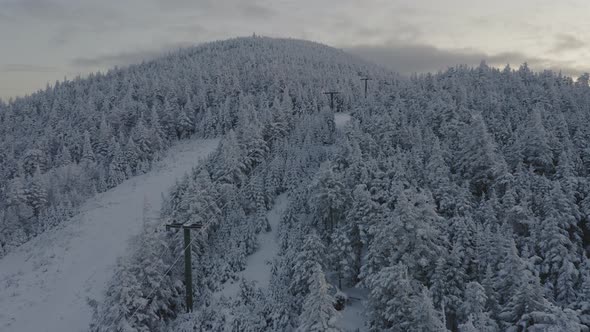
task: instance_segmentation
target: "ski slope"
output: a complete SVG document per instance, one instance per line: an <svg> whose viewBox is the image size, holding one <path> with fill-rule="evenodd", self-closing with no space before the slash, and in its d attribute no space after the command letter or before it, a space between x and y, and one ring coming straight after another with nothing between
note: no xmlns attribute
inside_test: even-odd
<svg viewBox="0 0 590 332"><path fill-rule="evenodd" d="M269 286L272 273L272 262L279 252L278 233L279 223L289 203L286 193L278 196L272 209L268 212L267 217L271 228L271 232L261 232L258 236L259 248L247 258L245 270L238 273L237 281L230 280L225 283L217 295L235 299L239 292L239 280L244 279L251 282L256 282L257 286L266 290Z"/></svg>
<svg viewBox="0 0 590 332"><path fill-rule="evenodd" d="M335 113L334 116L334 122L337 129L342 129L350 122L351 118L352 117L348 114L346 113Z"/></svg>
<svg viewBox="0 0 590 332"><path fill-rule="evenodd" d="M267 217L271 226L271 231L267 233L262 232L258 235L259 247L255 252L248 256L245 269L238 273L236 280L243 279L256 282L260 288L267 289L269 285L271 275L272 261L277 255L279 251L278 238L278 230L280 221L289 203L286 193L278 196L272 209L268 212ZM229 298L235 298L239 292L239 281L229 280L225 283L220 291L215 295ZM344 113L334 113L334 122L337 129L342 130L351 121L351 115Z"/></svg>
<svg viewBox="0 0 590 332"><path fill-rule="evenodd" d="M158 217L161 203L161 197L176 180L190 170L217 147L218 139L184 141L171 148L166 157L148 173L128 180L116 187L89 200L82 206L81 213L58 227L45 233L25 244L0 260L0 332L87 331L91 320L92 308L88 303L89 299L101 301L108 281L111 277L118 257L126 255L129 239L140 232L144 218Z"/></svg>

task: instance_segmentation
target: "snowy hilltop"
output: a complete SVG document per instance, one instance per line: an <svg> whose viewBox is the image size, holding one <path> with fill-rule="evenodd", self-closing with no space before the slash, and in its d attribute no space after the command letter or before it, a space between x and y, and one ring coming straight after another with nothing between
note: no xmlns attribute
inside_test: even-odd
<svg viewBox="0 0 590 332"><path fill-rule="evenodd" d="M460 66L439 73L403 77L324 45L305 41L254 37L220 41L178 51L160 59L58 84L0 107L0 258L0 330L12 331L73 328L106 331L588 331L590 324L590 89L587 74L575 80L550 71L535 73L527 67L496 69L483 64L475 68ZM184 249L191 251L193 309L186 306ZM123 230L103 258L84 248ZM185 249L183 231L165 229L166 224L200 225ZM149 218L140 213L144 194L153 209ZM127 210L120 207L128 195L135 195ZM75 315L77 325L61 325ZM77 274L78 266L97 271ZM362 78L370 78L366 97ZM326 92L336 92L332 103Z"/></svg>

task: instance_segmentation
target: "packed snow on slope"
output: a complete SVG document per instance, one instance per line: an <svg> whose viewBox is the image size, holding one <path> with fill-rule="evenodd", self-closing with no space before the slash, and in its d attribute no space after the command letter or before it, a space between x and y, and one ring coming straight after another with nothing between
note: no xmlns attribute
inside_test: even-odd
<svg viewBox="0 0 590 332"><path fill-rule="evenodd" d="M351 118L352 117L348 114L344 113L335 113L334 118L334 120L336 128L341 129L346 126L349 122Z"/></svg>
<svg viewBox="0 0 590 332"><path fill-rule="evenodd" d="M368 329L366 325L366 308L364 303L367 297L367 291L359 288L349 288L341 290L348 298L345 308L340 313L336 325L344 331L356 332L367 331Z"/></svg>
<svg viewBox="0 0 590 332"><path fill-rule="evenodd" d="M286 194L278 196L272 209L268 212L267 217L271 227L271 232L262 232L258 235L259 249L247 258L246 268L238 274L237 280L241 280L243 278L248 281L255 281L260 288L267 289L270 283L272 263L273 260L279 252L278 235L279 224L283 214L288 205L288 199ZM239 281L235 281L230 280L224 284L218 295L228 298L235 298L239 291Z"/></svg>
<svg viewBox="0 0 590 332"><path fill-rule="evenodd" d="M151 172L128 180L116 187L89 200L82 208L80 214L57 228L47 232L32 240L0 260L0 331L87 331L93 311L87 299L101 300L108 281L111 277L118 257L126 255L129 239L141 231L144 217L153 218L159 216L162 195L176 180L194 167L217 147L218 140L192 140L183 142L172 148L164 159L156 165ZM144 216L146 207L150 214Z"/></svg>

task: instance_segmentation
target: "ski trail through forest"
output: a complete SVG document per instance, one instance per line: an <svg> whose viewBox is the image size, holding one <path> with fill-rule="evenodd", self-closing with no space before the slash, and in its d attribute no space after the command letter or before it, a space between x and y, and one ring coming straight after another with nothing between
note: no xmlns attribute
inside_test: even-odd
<svg viewBox="0 0 590 332"><path fill-rule="evenodd" d="M280 221L289 203L286 193L278 196L272 209L268 212L267 217L272 230L269 232L262 231L258 236L259 248L248 257L245 269L238 274L237 281L229 281L224 284L218 295L228 298L234 298L238 295L240 284L239 280L244 279L250 282L256 282L256 285L266 290L269 286L271 275L272 262L279 252L278 235L278 230Z"/></svg>
<svg viewBox="0 0 590 332"><path fill-rule="evenodd" d="M348 288L340 290L348 297L348 302L344 308L340 313L336 325L344 331L351 331L355 332L360 331L366 331L367 329L365 325L366 317L366 308L364 302L367 296L366 290L354 287L355 288ZM335 113L335 125L338 130L343 130L350 121L352 117L348 114L344 113Z"/></svg>
<svg viewBox="0 0 590 332"><path fill-rule="evenodd" d="M222 286L220 290L215 293L215 297L218 301L223 298L232 301L238 298L240 290L240 280L244 280L248 282L253 282L264 291L268 290L272 273L272 265L279 252L279 237L278 232L280 223L289 203L288 195L285 193L276 198L275 202L271 210L267 214L267 218L271 227L271 232L261 232L258 236L258 241L259 245L258 249L247 258L245 269L237 274L236 278L226 281ZM338 130L342 130L349 122L351 118L349 114L341 113L336 113L334 117L334 122L335 126ZM358 318L363 310L362 305L357 304L357 307L347 314ZM232 322L230 317L228 322ZM225 312L231 316L229 312Z"/></svg>
<svg viewBox="0 0 590 332"><path fill-rule="evenodd" d="M278 230L281 219L288 205L289 201L286 193L278 196L272 209L268 212L267 217L271 227L271 232L261 232L258 236L259 248L252 254L248 256L245 269L239 273L235 281L227 281L217 295L235 299L239 291L239 280L244 279L250 282L256 282L257 286L266 290L269 286L271 275L272 262L279 252L278 237ZM347 125L351 118L350 114L340 113L335 113L334 122L337 129L341 130Z"/></svg>
<svg viewBox="0 0 590 332"><path fill-rule="evenodd" d="M216 139L184 141L171 148L164 159L156 164L152 170L146 174L129 179L120 185L89 200L82 206L79 214L56 228L33 239L0 260L0 330L6 332L19 331L87 331L93 311L88 300L100 301L111 277L118 258L127 253L129 239L141 231L144 218L159 218L162 193L167 193L168 188L215 149L220 141Z"/></svg>

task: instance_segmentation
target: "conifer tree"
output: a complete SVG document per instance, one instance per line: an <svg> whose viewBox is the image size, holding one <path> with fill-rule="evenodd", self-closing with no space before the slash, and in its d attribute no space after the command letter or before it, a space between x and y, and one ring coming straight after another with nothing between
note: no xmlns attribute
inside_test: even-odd
<svg viewBox="0 0 590 332"><path fill-rule="evenodd" d="M409 190L400 193L396 205L396 209L388 216L389 220L383 227L382 231L378 233L368 251L365 270L375 269L371 266L382 266L388 262L395 262L400 261L407 265L408 269L417 280L427 283L433 272L433 268L443 248L444 239L440 231L441 218L436 213L431 199L424 193L419 193Z"/></svg>
<svg viewBox="0 0 590 332"><path fill-rule="evenodd" d="M95 154L94 154L90 139L90 135L88 131L84 131L84 140L82 154L80 162L86 164L92 164L95 160Z"/></svg>
<svg viewBox="0 0 590 332"><path fill-rule="evenodd" d="M303 311L300 317L300 325L298 331L321 332L319 331L336 332L341 330L335 326L335 321L338 313L334 307L334 299L329 293L329 286L319 264L315 263L312 268L312 272L308 294L303 305Z"/></svg>
<svg viewBox="0 0 590 332"><path fill-rule="evenodd" d="M548 139L546 131L542 122L542 117L543 111L541 105L536 105L531 113L527 123L526 121L527 126L522 134L520 141L521 146L520 150L525 164L531 165L537 172L544 174L553 170L553 158L552 153L548 144Z"/></svg>
<svg viewBox="0 0 590 332"><path fill-rule="evenodd" d="M308 294L314 271L315 266L318 265L323 269L325 264L324 260L325 254L325 247L320 238L315 231L311 231L311 233L305 236L301 249L295 258L293 270L297 272L294 276L289 287L291 294L302 298Z"/></svg>
<svg viewBox="0 0 590 332"><path fill-rule="evenodd" d="M109 187L115 187L126 179L125 167L126 165L125 155L119 144L116 140L112 140L113 150L113 157L111 161L109 166L108 177L107 183Z"/></svg>
<svg viewBox="0 0 590 332"><path fill-rule="evenodd" d="M397 331L405 331L412 328L412 309L413 311L412 298L414 291L413 286L409 277L407 269L402 263L397 265L383 268L382 270L366 279L366 282L370 290L368 301L368 307L370 316L369 325L371 331L380 331L384 330Z"/></svg>
<svg viewBox="0 0 590 332"><path fill-rule="evenodd" d="M340 225L335 231L333 235L332 241L329 247L329 258L331 267L336 271L338 280L338 286L341 290L343 286L343 280L345 285L352 285L356 279L357 268L356 267L356 258L352 242L350 238L349 232L347 232L348 225Z"/></svg>
<svg viewBox="0 0 590 332"><path fill-rule="evenodd" d="M317 207L322 228L326 230L332 230L336 225L342 216L345 198L345 194L343 184L333 170L331 164L324 164L320 170L317 179L317 195L314 200L314 203Z"/></svg>
<svg viewBox="0 0 590 332"><path fill-rule="evenodd" d="M152 145L152 138L144 122L143 117L140 117L139 121L133 130L132 136L137 148L138 158L142 161L147 161L151 160L154 152Z"/></svg>
<svg viewBox="0 0 590 332"><path fill-rule="evenodd" d="M503 168L501 156L497 154L495 142L489 134L484 121L481 115L477 114L473 116L464 134L464 140L465 144L462 149L458 166L461 173L469 179L472 191L477 195L488 193L488 191L499 177L503 175Z"/></svg>
<svg viewBox="0 0 590 332"><path fill-rule="evenodd" d="M156 151L160 151L165 149L167 145L167 137L165 132L162 127L159 115L156 108L152 107L149 121L151 142L151 147Z"/></svg>
<svg viewBox="0 0 590 332"><path fill-rule="evenodd" d="M193 134L194 126L193 122L187 114L187 110L183 108L183 110L179 112L176 121L176 136L180 139L189 138Z"/></svg>
<svg viewBox="0 0 590 332"><path fill-rule="evenodd" d="M46 184L43 183L43 180L39 167L29 182L26 191L26 196L27 202L33 210L35 216L39 216L46 206L48 202L48 195L46 187Z"/></svg>
<svg viewBox="0 0 590 332"><path fill-rule="evenodd" d="M421 332L437 331L446 332L447 330L443 322L441 313L435 309L430 295L428 291L424 286L422 289L413 299L412 308L412 317L413 321L410 329L413 331L423 331Z"/></svg>
<svg viewBox="0 0 590 332"><path fill-rule="evenodd" d="M124 149L126 174L129 178L136 173L137 167L139 164L139 155L137 147L131 135L128 139Z"/></svg>
<svg viewBox="0 0 590 332"><path fill-rule="evenodd" d="M98 158L103 161L107 160L110 156L110 148L112 148L110 145L112 137L111 129L109 124L107 122L105 117L103 116L101 120L98 132L98 136L94 144L94 151Z"/></svg>
<svg viewBox="0 0 590 332"><path fill-rule="evenodd" d="M220 143L219 154L215 157L215 162L218 166L213 174L213 178L217 181L224 183L233 184L239 187L242 183L244 174L243 173L244 166L242 156L243 154L239 146L237 138L234 132L230 131Z"/></svg>
<svg viewBox="0 0 590 332"><path fill-rule="evenodd" d="M70 153L68 148L64 145L62 145L60 149L60 151L56 158L54 162L55 165L59 167L62 166L66 166L72 163L72 157Z"/></svg>

